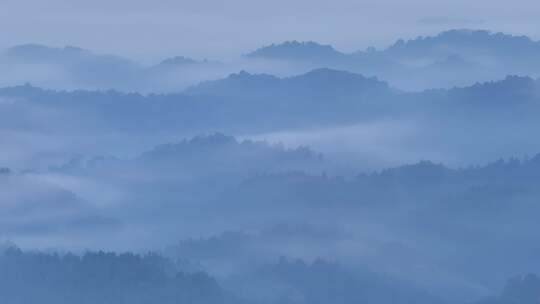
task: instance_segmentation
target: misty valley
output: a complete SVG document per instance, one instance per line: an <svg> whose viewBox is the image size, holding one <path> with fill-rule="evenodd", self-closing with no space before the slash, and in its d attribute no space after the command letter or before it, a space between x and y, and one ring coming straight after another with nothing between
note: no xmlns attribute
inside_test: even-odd
<svg viewBox="0 0 540 304"><path fill-rule="evenodd" d="M0 304L148 304L152 303L235 304L357 304L540 304L540 42L528 37L480 30L448 30L434 35L393 42L389 47L346 52L314 41L274 43L242 54L233 60L194 59L178 55L149 64L118 55L100 53L73 46L55 47L38 44L16 45L0 52Z"/></svg>

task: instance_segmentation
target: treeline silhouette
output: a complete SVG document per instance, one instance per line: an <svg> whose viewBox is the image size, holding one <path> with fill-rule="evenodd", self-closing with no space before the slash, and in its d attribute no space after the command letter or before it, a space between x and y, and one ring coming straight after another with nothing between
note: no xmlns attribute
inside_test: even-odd
<svg viewBox="0 0 540 304"><path fill-rule="evenodd" d="M26 303L54 304L93 303L107 304L160 303L240 303L231 296L222 290L214 279L203 273L185 273L176 271L172 262L156 254L139 255L131 253L120 254L104 252L87 252L82 255L33 252L23 251L15 247L10 247L0 252L0 302L5 303L21 304Z"/></svg>

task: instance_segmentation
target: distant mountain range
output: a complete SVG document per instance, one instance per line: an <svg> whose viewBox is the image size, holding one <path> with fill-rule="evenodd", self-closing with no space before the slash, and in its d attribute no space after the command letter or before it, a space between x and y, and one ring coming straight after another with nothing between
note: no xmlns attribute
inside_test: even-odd
<svg viewBox="0 0 540 304"><path fill-rule="evenodd" d="M288 41L280 44L272 44L268 46L260 48L246 55L249 58L260 58L282 60L287 60L310 61L315 63L320 62L325 62L345 60L348 55L335 50L331 45L323 45L312 41L306 42L292 41Z"/></svg>
<svg viewBox="0 0 540 304"><path fill-rule="evenodd" d="M168 58L154 65L145 66L138 62L120 56L107 54L98 54L81 48L68 46L63 48L58 48L35 44L27 44L9 48L0 53L0 66L12 74L0 77L0 83L7 85L29 82L44 87L58 89L115 89L128 92L132 91L145 92L179 91L189 84L207 79L212 73L207 72L203 75L199 75L202 71L222 69L219 62L206 60L201 61L181 56Z"/></svg>
<svg viewBox="0 0 540 304"><path fill-rule="evenodd" d="M438 87L462 86L479 81L485 81L503 77L509 74L530 75L536 77L540 75L540 43L524 36L516 36L480 30L450 30L431 37L420 37L406 41L401 39L386 49L378 50L374 48L350 53L344 53L336 50L330 46L311 42L299 42L295 41L269 45L247 54L245 58L286 62L310 69L318 67L324 67L348 70L385 79L397 87L414 90ZM514 56L518 51L520 56Z"/></svg>
<svg viewBox="0 0 540 304"><path fill-rule="evenodd" d="M263 95L286 95L290 97L294 96L311 94L319 96L323 95L337 97L344 94L375 94L390 91L390 88L388 84L373 77L368 78L361 75L343 71L334 70L326 68L322 68L313 70L301 75L283 78L279 78L271 75L263 74L252 74L242 71L220 80L204 82L196 86L187 89L185 93L192 94L207 94L220 96L239 95L243 95L253 93Z"/></svg>
<svg viewBox="0 0 540 304"><path fill-rule="evenodd" d="M391 61L405 65L416 62L442 60L452 56L461 56L467 59L479 59L483 56L486 61L490 59L499 59L512 60L517 50L525 56L540 56L540 42L534 41L525 36L516 36L480 30L449 30L435 36L412 39L407 41L400 39L386 49L378 50L372 47L364 51L359 51L351 53L345 53L335 50L332 46L319 44L311 41L307 42L289 41L279 44L273 44L254 51L246 55L246 57L285 60L309 61L315 63L342 63L346 62L353 64L355 60L360 61L365 57L372 57L377 54Z"/></svg>
<svg viewBox="0 0 540 304"><path fill-rule="evenodd" d="M416 93L408 93L393 88L385 82L353 73L323 68L314 70L298 76L280 78L270 75L241 72L220 80L204 82L179 94L155 95L126 94L115 91L61 91L45 90L27 85L0 89L0 98L13 101L25 99L25 103L16 103L29 111L33 107L57 109L59 114L69 110L70 115L64 122L74 119L72 127L88 122L91 127L110 127L126 129L171 130L181 127L186 130L212 131L216 129L228 131L236 126L251 129L274 127L278 125L282 128L293 125L300 126L325 123L352 123L375 119L390 115L394 117L405 117L414 113L430 113L430 117L445 117L452 111L462 117L473 112L480 116L495 114L507 115L508 120L522 110L524 119L539 111L539 82L529 77L509 76L502 80L480 83L468 87L448 89L428 90ZM39 117L34 115L29 125L39 124ZM48 123L46 128L53 128L55 124ZM85 119L78 119L76 115L83 115ZM12 106L5 111L16 110ZM6 117L4 123L9 123L10 119Z"/></svg>
<svg viewBox="0 0 540 304"><path fill-rule="evenodd" d="M540 43L527 38L481 31L452 30L434 36L398 41L387 48L344 53L329 45L295 41L273 44L227 62L176 56L147 65L117 55L99 54L76 47L53 48L34 44L16 46L0 53L0 265L0 303L77 303L187 303L324 304L328 303L419 304L539 304L540 278L532 274L505 281L515 274L540 273L540 153L540 77ZM88 252L85 248L144 251L163 249L169 260L152 253L147 255ZM81 252L80 256L61 252L41 253L30 249L53 247ZM1 243L3 237L26 249Z"/></svg>
<svg viewBox="0 0 540 304"><path fill-rule="evenodd" d="M490 59L507 60L513 61L516 59L523 61L527 59L514 57L517 50L525 57L533 56L537 57L540 53L540 42L532 40L525 36L517 36L500 33L495 33L483 30L449 30L432 37L419 37L408 41L400 40L388 48L381 51L388 56L402 60L415 60L424 58L439 59L453 55L458 54L468 59L477 59L488 63Z"/></svg>
<svg viewBox="0 0 540 304"><path fill-rule="evenodd" d="M125 91L150 92L176 92L200 82L222 78L228 74L242 70L255 74L276 74L289 76L304 73L314 69L327 68L348 71L386 80L395 87L407 90L420 90L432 88L449 88L455 86L466 86L478 82L503 78L507 75L528 75L532 77L540 77L540 43L524 36L516 36L480 30L450 30L431 37L420 37L406 41L401 39L385 49L376 49L372 47L362 51L344 53L331 46L311 41L307 42L291 41L265 46L245 55L239 60L228 62L220 62L212 60L197 60L181 56L171 57L151 66L147 66L120 56L94 53L77 47L54 48L35 44L22 45L9 48L0 54L0 67L9 72L0 77L0 85L14 85L26 82L49 88L115 89Z"/></svg>
<svg viewBox="0 0 540 304"><path fill-rule="evenodd" d="M531 139L531 135L540 130L538 119L540 112L539 81L529 77L510 76L498 81L492 81L459 88L428 90L420 92L403 92L379 80L344 71L317 69L302 75L281 78L262 74L238 73L219 80L206 82L178 94L151 94L123 93L116 91L59 91L42 89L28 85L0 89L0 120L4 129L14 133L6 138L19 144L32 145L35 141L31 133L41 140L42 136L66 135L63 142L71 153L101 154L101 147L114 145L116 137L121 137L125 144L116 147L119 154L128 153L133 149L142 150L160 143L173 141L178 137L218 131L229 134L258 134L262 136L282 136L293 141L295 136L339 143L343 136L331 132L351 132L357 128L359 133L349 134L356 139L350 144L359 149L363 144L363 128L376 128L370 131L369 140L392 149L400 148L395 157L412 161L430 150L429 159L442 160L454 159L479 161L479 156L522 155L540 150L540 143ZM3 154L10 159L25 158L24 153ZM322 128L329 130L322 137L310 133ZM426 136L430 139L431 145L426 149ZM470 146L477 154L471 157ZM373 166L379 166L374 155ZM361 159L369 156L360 154Z"/></svg>

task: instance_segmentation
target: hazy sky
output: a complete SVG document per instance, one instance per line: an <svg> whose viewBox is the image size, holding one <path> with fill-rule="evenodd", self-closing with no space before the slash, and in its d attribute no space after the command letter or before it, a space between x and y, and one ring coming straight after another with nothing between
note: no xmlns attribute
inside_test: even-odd
<svg viewBox="0 0 540 304"><path fill-rule="evenodd" d="M76 45L95 50L124 54L135 58L152 60L162 56L177 55L217 58L233 56L268 43L294 39L301 40L314 40L335 45L339 50L350 51L372 45L383 47L400 37L409 38L421 34L432 34L444 29L455 28L479 28L540 37L537 19L540 8L539 0L452 0L334 0L330 1L314 0L274 0L270 1L246 0L85 0L0 0L0 26L3 30L0 47L32 42L59 46Z"/></svg>

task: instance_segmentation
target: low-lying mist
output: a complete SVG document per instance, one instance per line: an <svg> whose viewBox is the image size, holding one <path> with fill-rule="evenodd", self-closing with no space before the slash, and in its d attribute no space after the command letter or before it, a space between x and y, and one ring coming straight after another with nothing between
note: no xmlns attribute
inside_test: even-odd
<svg viewBox="0 0 540 304"><path fill-rule="evenodd" d="M540 285L540 221L540 144L534 135L540 131L540 83L537 77L540 44L528 38L483 31L451 30L435 36L397 42L388 48L344 53L324 44L294 41L270 45L225 62L177 56L146 65L115 55L97 54L77 47L54 48L38 45L15 46L0 55L0 182L0 302L13 304L220 303L300 304L308 303L538 304Z"/></svg>

